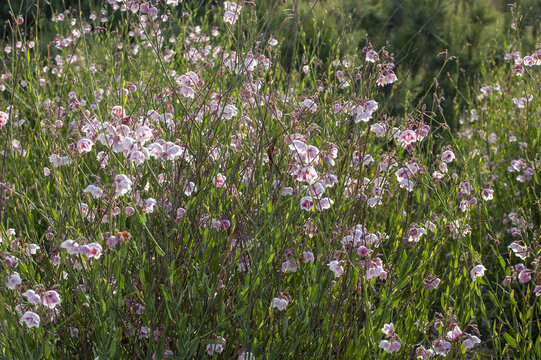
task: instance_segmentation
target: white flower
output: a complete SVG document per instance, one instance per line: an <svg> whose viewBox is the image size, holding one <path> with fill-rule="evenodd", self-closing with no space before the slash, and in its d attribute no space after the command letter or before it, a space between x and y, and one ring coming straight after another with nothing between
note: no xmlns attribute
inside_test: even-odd
<svg viewBox="0 0 541 360"><path fill-rule="evenodd" d="M470 271L470 275L471 275L473 281L476 281L478 277L480 277L484 276L484 273L487 269L482 265L477 265Z"/></svg>
<svg viewBox="0 0 541 360"><path fill-rule="evenodd" d="M94 199L99 198L103 195L103 190L100 188L96 186L92 185L88 185L83 191L85 193L90 193Z"/></svg>
<svg viewBox="0 0 541 360"><path fill-rule="evenodd" d="M280 298L274 298L273 301L272 307L275 308L276 308L280 311L281 311L285 310L288 305L289 301L286 298L282 297L278 297Z"/></svg>

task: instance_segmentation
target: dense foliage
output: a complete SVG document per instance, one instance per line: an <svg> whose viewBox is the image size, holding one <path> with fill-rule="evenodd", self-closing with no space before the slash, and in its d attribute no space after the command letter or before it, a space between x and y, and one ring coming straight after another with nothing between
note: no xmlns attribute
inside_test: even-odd
<svg viewBox="0 0 541 360"><path fill-rule="evenodd" d="M473 52L491 29L490 5L416 1L417 12L392 0L383 6L367 0L361 10L351 1L321 3L335 14L318 20L318 12L300 4L264 3L212 3L171 0L155 2L125 1L91 4L88 11L35 12L32 27L22 13L8 18L0 72L0 138L2 162L0 173L0 274L0 357L8 359L176 359L209 357L246 359L323 358L541 358L540 251L541 214L540 185L541 124L540 83L541 48L520 33L521 8L511 5L507 32L494 33L494 47ZM440 15L473 39L453 38L437 20ZM402 67L420 44L430 52ZM423 36L401 31L410 20ZM386 15L388 20L378 33L361 26L375 27ZM40 27L42 22L55 29L53 39ZM446 98L449 85L461 101ZM476 13L481 22L457 19ZM464 49L458 59L451 47ZM329 29L318 23L336 21Z"/></svg>

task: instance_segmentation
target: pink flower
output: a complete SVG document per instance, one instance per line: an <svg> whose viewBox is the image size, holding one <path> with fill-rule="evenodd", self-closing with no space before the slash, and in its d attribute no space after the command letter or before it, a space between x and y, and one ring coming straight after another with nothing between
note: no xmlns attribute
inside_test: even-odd
<svg viewBox="0 0 541 360"><path fill-rule="evenodd" d="M302 166L293 174L296 175L296 180L298 181L302 181L306 182L310 184L314 184L317 180L318 178L318 174L316 170L311 166Z"/></svg>
<svg viewBox="0 0 541 360"><path fill-rule="evenodd" d="M329 269L332 271L333 271L335 278L338 277L340 277L344 272L345 271L343 267L343 261L331 261L328 265Z"/></svg>
<svg viewBox="0 0 541 360"><path fill-rule="evenodd" d="M123 174L118 174L120 175L116 175L113 181L113 184L115 188L115 197L121 196L130 192L131 190L132 182L127 176Z"/></svg>
<svg viewBox="0 0 541 360"><path fill-rule="evenodd" d="M368 264L366 272L367 276L367 280L369 280L374 277L381 277L381 276L385 277L387 274L385 270L383 269L382 262L380 258L376 258Z"/></svg>
<svg viewBox="0 0 541 360"><path fill-rule="evenodd" d="M226 342L224 338L220 338L218 343L210 344L207 345L206 350L207 354L210 356L214 355L214 353L219 353L223 352Z"/></svg>
<svg viewBox="0 0 541 360"><path fill-rule="evenodd" d="M451 343L447 341L439 339L435 341L434 341L432 345L434 350L436 354L441 355L447 355L451 348Z"/></svg>
<svg viewBox="0 0 541 360"><path fill-rule="evenodd" d="M493 195L494 191L491 189L484 189L482 192L482 196L483 200L487 201L492 200L493 200Z"/></svg>
<svg viewBox="0 0 541 360"><path fill-rule="evenodd" d="M103 195L103 190L100 188L94 185L88 185L83 191L83 193L90 193L94 199L99 198Z"/></svg>
<svg viewBox="0 0 541 360"><path fill-rule="evenodd" d="M395 329L394 328L394 324L392 323L388 323L390 324L384 324L384 326L382 330L381 331L388 337L392 336L394 333Z"/></svg>
<svg viewBox="0 0 541 360"><path fill-rule="evenodd" d="M293 259L290 259L282 263L281 270L281 271L285 273L289 271L294 272L295 272L299 269L298 268L299 265L297 261Z"/></svg>
<svg viewBox="0 0 541 360"><path fill-rule="evenodd" d="M94 143L93 142L92 140L85 138L81 139L77 142L77 149L79 153L83 154L91 151Z"/></svg>
<svg viewBox="0 0 541 360"><path fill-rule="evenodd" d="M28 311L23 314L21 318L21 322L24 322L29 328L32 327L39 327L40 323L40 318L36 313L29 311Z"/></svg>
<svg viewBox="0 0 541 360"><path fill-rule="evenodd" d="M116 119L122 119L126 116L124 108L122 106L116 105L118 106L114 106L111 111L111 116Z"/></svg>
<svg viewBox="0 0 541 360"><path fill-rule="evenodd" d="M186 212L187 211L183 208L178 208L177 210L177 214L176 221L179 222L185 214Z"/></svg>
<svg viewBox="0 0 541 360"><path fill-rule="evenodd" d="M231 119L238 114L238 112L237 108L233 105L226 105L223 110L222 115L225 119L229 120Z"/></svg>
<svg viewBox="0 0 541 360"><path fill-rule="evenodd" d="M306 251L301 254L300 258L303 263L307 263L309 262L313 263L314 261L314 254L310 251Z"/></svg>
<svg viewBox="0 0 541 360"><path fill-rule="evenodd" d="M6 285L9 289L14 290L17 286L22 284L22 280L20 276L17 272L15 272L7 278Z"/></svg>
<svg viewBox="0 0 541 360"><path fill-rule="evenodd" d="M144 213L153 213L154 211L155 206L157 202L156 200L152 198L147 198L149 199L146 199L143 205L143 209L142 209Z"/></svg>
<svg viewBox="0 0 541 360"><path fill-rule="evenodd" d="M366 54L365 60L372 63L375 63L380 60L379 59L378 53L373 50L368 50Z"/></svg>
<svg viewBox="0 0 541 360"><path fill-rule="evenodd" d="M471 349L481 342L481 340L476 336L474 336L467 334L468 338L462 342L463 346L467 349Z"/></svg>
<svg viewBox="0 0 541 360"><path fill-rule="evenodd" d="M319 209L322 210L329 209L334 202L330 199L326 197L319 201Z"/></svg>
<svg viewBox="0 0 541 360"><path fill-rule="evenodd" d="M220 188L224 186L225 185L226 177L220 173L218 174L217 174L213 180L213 184L218 188Z"/></svg>
<svg viewBox="0 0 541 360"><path fill-rule="evenodd" d="M426 360L433 356L434 352L432 349L426 349L422 346L421 346L417 348L415 352L416 356L417 359Z"/></svg>
<svg viewBox="0 0 541 360"><path fill-rule="evenodd" d="M6 113L2 111L0 111L0 129L4 127L6 125L9 118L9 115Z"/></svg>
<svg viewBox="0 0 541 360"><path fill-rule="evenodd" d="M512 250L515 255L523 260L525 260L530 254L527 247L519 245L517 242L513 242L507 247L510 248Z"/></svg>
<svg viewBox="0 0 541 360"><path fill-rule="evenodd" d="M357 256L362 257L363 257L367 256L368 252L368 249L364 246L360 246L357 250Z"/></svg>
<svg viewBox="0 0 541 360"><path fill-rule="evenodd" d="M307 109L312 113L315 113L317 110L317 104L313 101L310 99L305 99L303 102L303 107Z"/></svg>
<svg viewBox="0 0 541 360"><path fill-rule="evenodd" d="M430 277L426 279L423 285L423 288L429 291L431 291L437 288L439 285L441 281L439 278L435 277Z"/></svg>
<svg viewBox="0 0 541 360"><path fill-rule="evenodd" d="M56 291L52 290L50 290L45 293L43 300L43 304L51 309L53 309L58 305L60 305L61 301L61 299L59 295Z"/></svg>
<svg viewBox="0 0 541 360"><path fill-rule="evenodd" d="M301 198L300 205L301 210L309 211L313 208L314 204L312 197L308 196L304 196L306 197Z"/></svg>
<svg viewBox="0 0 541 360"><path fill-rule="evenodd" d="M61 244L60 247L66 249L69 255L78 254L79 252L79 244L73 240L69 239L68 239Z"/></svg>
<svg viewBox="0 0 541 360"><path fill-rule="evenodd" d="M91 243L89 244L88 245L88 249L85 255L89 258L93 258L98 259L100 258L102 254L102 250L103 250L100 244L96 243Z"/></svg>
<svg viewBox="0 0 541 360"><path fill-rule="evenodd" d="M396 352L400 350L401 344L400 340L396 341L381 340L378 346L379 348L383 349L388 353Z"/></svg>
<svg viewBox="0 0 541 360"><path fill-rule="evenodd" d="M30 289L23 293L22 295L27 298L28 302L32 304L37 305L41 303L41 299L39 295L33 290Z"/></svg>
<svg viewBox="0 0 541 360"><path fill-rule="evenodd" d="M476 281L478 277L480 277L484 276L484 273L487 269L482 265L477 265L470 271L470 275L471 275L473 281Z"/></svg>
<svg viewBox="0 0 541 360"><path fill-rule="evenodd" d="M447 332L446 337L446 338L448 341L453 342L457 341L462 333L462 332L459 327L455 325L455 326L452 331Z"/></svg>
<svg viewBox="0 0 541 360"><path fill-rule="evenodd" d="M238 18L237 14L231 11L226 11L224 14L223 21L232 25L235 24Z"/></svg>
<svg viewBox="0 0 541 360"><path fill-rule="evenodd" d="M449 163L456 159L454 152L450 150L447 150L443 152L441 158L445 163Z"/></svg>
<svg viewBox="0 0 541 360"><path fill-rule="evenodd" d="M425 229L421 227L414 226L409 229L407 243L412 244L414 245L418 243L422 235L426 235L427 233Z"/></svg>
<svg viewBox="0 0 541 360"><path fill-rule="evenodd" d="M283 296L275 298L273 300L272 308L276 308L280 311L281 311L285 310L288 305L289 302L288 299Z"/></svg>
<svg viewBox="0 0 541 360"><path fill-rule="evenodd" d="M518 278L519 283L523 284L526 283L530 282L532 278L531 275L536 272L533 271L528 269L524 269L519 273Z"/></svg>

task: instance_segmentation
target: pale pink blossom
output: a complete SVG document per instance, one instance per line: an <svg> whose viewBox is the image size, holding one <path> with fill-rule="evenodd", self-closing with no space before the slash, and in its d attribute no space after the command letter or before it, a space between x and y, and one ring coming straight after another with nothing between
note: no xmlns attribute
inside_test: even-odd
<svg viewBox="0 0 541 360"><path fill-rule="evenodd" d="M40 316L35 313L31 311L27 311L22 315L21 320L21 322L25 323L29 328L32 327L39 327L40 323Z"/></svg>
<svg viewBox="0 0 541 360"><path fill-rule="evenodd" d="M476 336L471 335L467 334L468 338L463 341L462 345L467 349L471 349L475 347L476 345L481 343L481 340Z"/></svg>
<svg viewBox="0 0 541 360"><path fill-rule="evenodd" d="M282 263L281 270L281 271L285 273L289 271L293 272L297 272L298 268L299 265L297 261L293 259L290 259Z"/></svg>
<svg viewBox="0 0 541 360"><path fill-rule="evenodd" d="M115 188L115 195L116 197L121 196L130 192L131 190L132 182L127 176L123 174L118 174L120 175L116 175L113 181L113 184Z"/></svg>
<svg viewBox="0 0 541 360"><path fill-rule="evenodd" d="M344 262L342 261L330 261L328 265L329 269L334 272L335 278L340 277L344 272L345 271L343 267Z"/></svg>
<svg viewBox="0 0 541 360"><path fill-rule="evenodd" d="M88 185L83 191L85 193L90 193L94 199L99 198L103 195L103 190L100 188L96 186L91 184L92 185Z"/></svg>
<svg viewBox="0 0 541 360"><path fill-rule="evenodd" d="M394 333L395 329L394 328L394 324L392 323L388 323L390 324L384 324L384 326L381 331L388 337L392 336Z"/></svg>
<svg viewBox="0 0 541 360"><path fill-rule="evenodd" d="M25 292L22 295L27 298L28 302L32 304L37 305L41 303L41 299L39 295L33 290L30 289Z"/></svg>
<svg viewBox="0 0 541 360"><path fill-rule="evenodd" d="M446 335L446 339L451 342L459 341L458 340L459 338L462 333L462 332L459 327L455 325L452 331L448 331Z"/></svg>
<svg viewBox="0 0 541 360"><path fill-rule="evenodd" d="M478 278L484 276L484 273L487 269L482 265L477 265L470 271L470 275L471 275L473 281L476 281L477 279Z"/></svg>
<svg viewBox="0 0 541 360"><path fill-rule="evenodd" d="M146 199L143 205L142 211L145 213L152 213L154 212L155 206L157 203L157 201L156 200L152 198L147 198L149 199Z"/></svg>
<svg viewBox="0 0 541 360"><path fill-rule="evenodd" d="M306 251L301 254L300 258L303 263L309 263L307 262L313 263L314 261L314 254L310 251Z"/></svg>
<svg viewBox="0 0 541 360"><path fill-rule="evenodd" d="M281 311L285 310L288 305L289 302L287 298L283 296L279 297L277 297L273 299L273 301L272 308L276 308L280 311Z"/></svg>
<svg viewBox="0 0 541 360"><path fill-rule="evenodd" d="M22 284L22 280L20 276L17 272L15 272L12 274L7 278L6 285L9 289L14 290L17 286Z"/></svg>
<svg viewBox="0 0 541 360"><path fill-rule="evenodd" d="M57 306L61 304L61 299L58 293L54 290L50 290L45 293L45 294L43 298L43 305L47 306L48 308L53 309Z"/></svg>

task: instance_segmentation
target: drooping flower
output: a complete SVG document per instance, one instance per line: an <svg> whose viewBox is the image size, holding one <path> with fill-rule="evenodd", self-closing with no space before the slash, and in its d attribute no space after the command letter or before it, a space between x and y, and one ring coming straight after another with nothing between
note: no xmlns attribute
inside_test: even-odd
<svg viewBox="0 0 541 360"><path fill-rule="evenodd" d="M9 289L14 290L17 286L22 284L22 279L19 274L20 273L15 272L7 278L6 285Z"/></svg>
<svg viewBox="0 0 541 360"><path fill-rule="evenodd" d="M272 306L273 308L277 308L280 312L281 311L285 310L288 305L289 301L286 297L282 296L281 297L277 297L273 299L273 303Z"/></svg>
<svg viewBox="0 0 541 360"><path fill-rule="evenodd" d="M296 272L298 269L299 264L298 263L295 259L290 259L282 263L281 270L281 271L285 273L289 271L294 272Z"/></svg>
<svg viewBox="0 0 541 360"><path fill-rule="evenodd" d="M31 311L27 311L22 315L21 320L21 322L24 322L29 328L32 327L39 327L40 323L40 316L35 313Z"/></svg>
<svg viewBox="0 0 541 360"><path fill-rule="evenodd" d="M475 347L476 345L481 343L481 340L476 336L468 334L465 334L469 337L463 341L462 345L467 349L471 349Z"/></svg>
<svg viewBox="0 0 541 360"><path fill-rule="evenodd" d="M100 188L96 186L91 184L92 185L88 185L83 191L83 193L90 193L94 199L99 198L103 195L103 190Z"/></svg>
<svg viewBox="0 0 541 360"><path fill-rule="evenodd" d="M392 341L385 340L381 340L378 346L380 348L384 350L388 353L391 353L399 351L401 346L401 342L399 338L398 340Z"/></svg>
<svg viewBox="0 0 541 360"><path fill-rule="evenodd" d="M416 349L415 354L417 359L426 360L427 360L434 355L434 351L431 349L426 349L422 346L421 346Z"/></svg>
<svg viewBox="0 0 541 360"><path fill-rule="evenodd" d="M300 206L301 210L309 211L313 208L314 204L314 202L311 196L306 196L302 198L301 197Z"/></svg>
<svg viewBox="0 0 541 360"><path fill-rule="evenodd" d="M451 150L447 150L443 152L441 158L445 163L449 163L456 159L454 152Z"/></svg>
<svg viewBox="0 0 541 360"><path fill-rule="evenodd" d="M212 344L208 344L206 348L206 351L209 356L215 355L213 354L215 353L219 353L223 352L226 342L224 338L223 337L219 339L219 342Z"/></svg>
<svg viewBox="0 0 541 360"><path fill-rule="evenodd" d="M41 303L41 299L39 295L33 290L30 289L25 292L22 295L27 298L28 302L32 304L37 305Z"/></svg>
<svg viewBox="0 0 541 360"><path fill-rule="evenodd" d="M43 305L47 306L48 308L53 309L57 306L60 305L61 301L60 295L54 290L50 290L45 293L45 294L43 298Z"/></svg>
<svg viewBox="0 0 541 360"><path fill-rule="evenodd" d="M329 269L332 271L333 271L335 278L340 277L344 272L345 271L343 266L344 262L342 261L331 261L328 265Z"/></svg>
<svg viewBox="0 0 541 360"><path fill-rule="evenodd" d="M115 106L114 106L111 111L111 116L116 119L121 119L125 117L125 111L123 107L119 105Z"/></svg>
<svg viewBox="0 0 541 360"><path fill-rule="evenodd" d="M462 332L459 327L455 325L452 331L447 332L446 337L447 340L451 342L453 342L457 341L462 333Z"/></svg>
<svg viewBox="0 0 541 360"><path fill-rule="evenodd" d="M388 337L392 336L394 333L395 331L393 322L388 324L384 324L384 326L381 331Z"/></svg>
<svg viewBox="0 0 541 360"><path fill-rule="evenodd" d="M130 192L131 190L132 182L126 175L122 174L117 174L113 180L113 184L115 188L115 195L116 197L121 196Z"/></svg>
<svg viewBox="0 0 541 360"><path fill-rule="evenodd" d="M77 149L80 154L83 154L91 151L94 143L93 142L92 140L85 138L81 139L77 142Z"/></svg>
<svg viewBox="0 0 541 360"><path fill-rule="evenodd" d="M67 240L66 240L59 246L62 248L67 250L68 254L72 255L74 254L78 254L79 252L79 244L73 240L69 239Z"/></svg>
<svg viewBox="0 0 541 360"><path fill-rule="evenodd" d="M306 264L306 263L310 262L313 263L314 261L314 254L310 251L306 251L302 253L300 257L301 261Z"/></svg>
<svg viewBox="0 0 541 360"><path fill-rule="evenodd" d="M473 281L476 281L478 277L480 277L484 276L484 273L487 269L482 265L477 265L470 271L470 275L471 275Z"/></svg>

